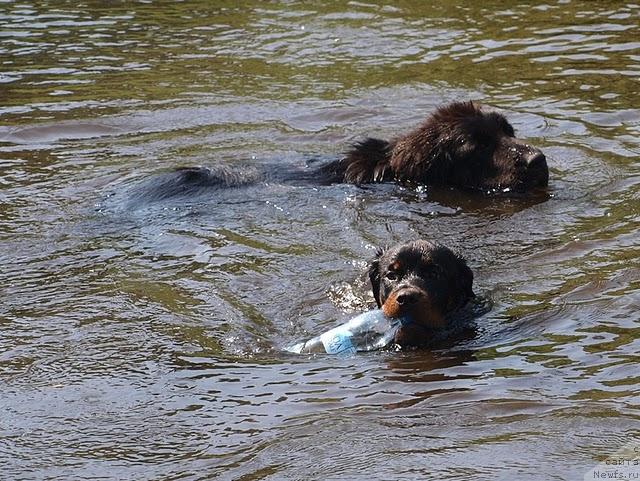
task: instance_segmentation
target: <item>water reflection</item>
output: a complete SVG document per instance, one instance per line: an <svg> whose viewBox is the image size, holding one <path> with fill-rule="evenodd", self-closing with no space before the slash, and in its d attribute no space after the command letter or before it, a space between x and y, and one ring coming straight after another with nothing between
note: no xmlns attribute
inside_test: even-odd
<svg viewBox="0 0 640 481"><path fill-rule="evenodd" d="M637 435L640 246L639 107L636 92L639 72L638 5L613 2L522 5L493 1L478 4L405 2L400 5L203 2L196 0L169 5L89 2L81 7L54 1L1 3L0 208L0 373L3 419L0 455L5 478L268 479L414 479L418 478L579 479L599 461ZM530 199L485 197L455 191L393 185L312 187L273 182L134 209L122 208L126 193L140 180L182 165L302 166L338 157L346 145L367 135L388 138L417 124L437 105L464 98L502 109L519 134L544 150L552 170L548 195ZM346 359L283 356L277 347L322 331L372 304L365 272L374 247L421 237L438 240L463 253L475 273L475 290L492 298L493 309L477 318L472 335L431 351L379 352Z"/></svg>

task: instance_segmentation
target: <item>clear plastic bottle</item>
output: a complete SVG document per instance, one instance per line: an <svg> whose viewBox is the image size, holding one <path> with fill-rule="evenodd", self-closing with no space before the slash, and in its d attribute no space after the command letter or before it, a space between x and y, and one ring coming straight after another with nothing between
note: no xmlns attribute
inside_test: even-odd
<svg viewBox="0 0 640 481"><path fill-rule="evenodd" d="M392 342L397 331L404 320L398 319L392 319L385 316L381 310L372 310L359 315L347 322L307 341L298 343L285 349L290 352L299 354L322 353L346 355L361 351L370 351L383 348Z"/></svg>

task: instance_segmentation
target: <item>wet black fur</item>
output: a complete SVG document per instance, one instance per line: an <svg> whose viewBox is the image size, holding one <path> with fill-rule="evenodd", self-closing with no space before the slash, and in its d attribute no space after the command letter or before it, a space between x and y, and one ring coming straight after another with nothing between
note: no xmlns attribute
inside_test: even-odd
<svg viewBox="0 0 640 481"><path fill-rule="evenodd" d="M504 116L495 112L485 112L473 102L455 102L439 108L429 116L423 124L407 134L388 141L371 138L358 142L340 159L316 168L294 168L282 166L264 166L259 168L243 169L222 167L186 167L154 176L141 184L132 195L136 202L155 201L173 197L197 195L212 189L238 187L263 181L309 184L353 183L358 184L393 181L452 186L481 190L487 192L505 191L524 192L534 188L547 186L548 170L545 156L537 149L515 138L514 130Z"/></svg>

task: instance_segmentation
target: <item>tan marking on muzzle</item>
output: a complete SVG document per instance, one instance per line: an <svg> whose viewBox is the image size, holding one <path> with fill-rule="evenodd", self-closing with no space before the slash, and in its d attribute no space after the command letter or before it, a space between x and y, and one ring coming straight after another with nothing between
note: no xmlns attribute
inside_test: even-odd
<svg viewBox="0 0 640 481"><path fill-rule="evenodd" d="M385 315L390 318L399 318L406 315L410 317L412 321L425 327L436 329L446 326L446 320L442 312L435 308L429 298L425 291L421 291L416 302L410 305L404 305L397 302L398 295L401 294L403 289L397 289L391 293L382 306L382 310Z"/></svg>

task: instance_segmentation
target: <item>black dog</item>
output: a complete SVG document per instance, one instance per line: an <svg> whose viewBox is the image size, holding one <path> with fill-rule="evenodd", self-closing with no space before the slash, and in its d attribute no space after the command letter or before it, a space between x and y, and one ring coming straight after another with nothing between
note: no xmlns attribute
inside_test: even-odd
<svg viewBox="0 0 640 481"><path fill-rule="evenodd" d="M359 143L343 158L324 167L322 172L334 181L358 184L393 180L476 189L488 192L502 192L507 191L522 192L538 187L545 187L548 183L548 168L545 156L540 150L516 138L513 128L503 115L493 112L485 112L473 102L456 102L439 108L418 128L405 135L390 141L369 138Z"/></svg>
<svg viewBox="0 0 640 481"><path fill-rule="evenodd" d="M388 317L397 318L407 316L411 322L401 327L395 337L395 343L401 346L418 346L428 344L449 328L454 321L455 312L462 308L474 295L472 288L473 274L463 258L455 254L448 247L422 240L418 240L398 245L387 250L379 249L369 268L369 276L372 286L373 294L378 305Z"/></svg>
<svg viewBox="0 0 640 481"><path fill-rule="evenodd" d="M131 193L132 202L149 202L179 196L191 197L217 188L246 186L265 180L288 183L332 184L344 182L358 184L388 181L410 182L475 189L485 192L525 192L548 184L548 171L546 158L540 150L516 138L512 127L503 115L493 112L485 112L472 102L450 103L438 109L418 128L406 135L390 141L369 138L359 143L341 159L315 169L293 169L280 166L266 166L261 168L241 169L218 166L213 168L187 167L164 173L146 180Z"/></svg>

